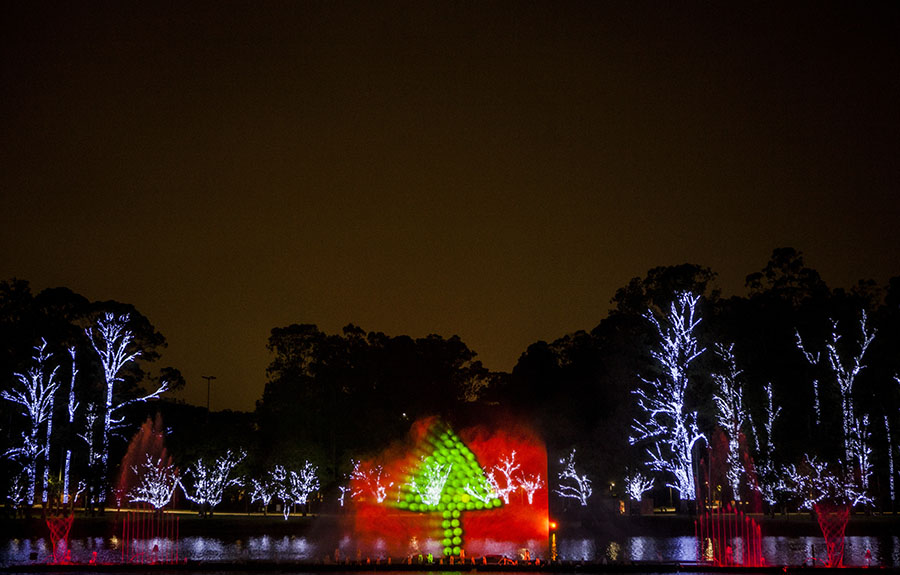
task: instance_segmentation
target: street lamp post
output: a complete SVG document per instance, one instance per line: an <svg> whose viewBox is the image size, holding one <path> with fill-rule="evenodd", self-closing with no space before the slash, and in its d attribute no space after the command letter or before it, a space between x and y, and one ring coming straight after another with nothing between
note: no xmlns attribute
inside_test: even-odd
<svg viewBox="0 0 900 575"><path fill-rule="evenodd" d="M211 381L217 378L214 376L200 376L207 381L207 422L209 418L210 406L210 385Z"/></svg>

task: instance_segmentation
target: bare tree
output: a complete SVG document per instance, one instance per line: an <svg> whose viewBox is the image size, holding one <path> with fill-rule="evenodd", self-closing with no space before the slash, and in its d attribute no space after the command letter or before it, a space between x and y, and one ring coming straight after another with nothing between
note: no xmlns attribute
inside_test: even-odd
<svg viewBox="0 0 900 575"><path fill-rule="evenodd" d="M743 471L743 465L740 456L740 437L747 419L748 415L743 405L743 387L740 380L742 371L737 368L733 351L734 343L727 347L718 343L715 347L716 353L724 363L725 368L722 373L712 373L713 378L718 388L713 397L715 403L717 407L717 422L724 432L728 440L729 449L726 461L727 465L726 477L732 489L734 500L740 501L740 488Z"/></svg>
<svg viewBox="0 0 900 575"><path fill-rule="evenodd" d="M46 350L47 344L43 338L41 345L35 347L34 366L25 373L14 373L20 387L0 392L0 397L21 406L23 415L29 419L30 423L29 431L22 435L23 444L7 451L6 455L23 462L27 480L26 502L29 506L34 504L36 488L38 461L41 455L49 450L53 401L54 395L60 385L55 380L58 366L49 369L48 363L51 356ZM46 440L42 447L40 438L41 426L47 422ZM45 462L45 480L44 491L45 501L47 492L46 483L48 475Z"/></svg>
<svg viewBox="0 0 900 575"><path fill-rule="evenodd" d="M858 375L864 368L862 361L876 334L876 330L867 328L867 313L862 309L860 323L860 337L855 354L848 355L846 350L839 349L839 343L842 338L838 329L838 322L832 320L828 339L825 343L825 356L827 360L825 367L830 373L839 390L841 398L841 411L843 458L844 466L853 465L854 469L846 469L843 474L847 479L844 483L846 487L845 495L849 500L864 501L868 500L866 494L872 467L869 458L871 454L870 437L868 430L868 415L858 417L855 411L853 399L853 389ZM811 365L816 366L820 363L821 354L808 352L797 330L795 334L797 347Z"/></svg>
<svg viewBox="0 0 900 575"><path fill-rule="evenodd" d="M135 360L141 354L140 350L132 350L133 334L127 327L129 314L118 316L112 313L107 313L98 320L95 328L85 329L86 333L103 366L106 391L102 415L103 421L100 440L99 459L105 473L108 461L110 434L123 425L124 419L118 412L128 405L156 398L168 389L168 381L162 381L156 390L143 396L124 401L116 401L115 394L116 384L122 381L121 371L125 365ZM84 435L93 438L93 429Z"/></svg>
<svg viewBox="0 0 900 575"><path fill-rule="evenodd" d="M688 372L691 363L706 350L699 347L695 331L700 320L695 311L700 297L681 291L672 303L668 312L661 323L650 310L644 316L655 326L658 337L658 345L650 352L661 368L661 376L653 380L641 378L645 385L634 392L638 397L638 405L644 413L644 421L635 420L633 428L637 435L629 439L631 443L650 442L648 450L651 468L671 475L673 481L666 485L678 491L682 500L695 501L696 495L693 449L696 443L706 438L699 430L697 423L697 412L688 410L685 403L689 382Z"/></svg>

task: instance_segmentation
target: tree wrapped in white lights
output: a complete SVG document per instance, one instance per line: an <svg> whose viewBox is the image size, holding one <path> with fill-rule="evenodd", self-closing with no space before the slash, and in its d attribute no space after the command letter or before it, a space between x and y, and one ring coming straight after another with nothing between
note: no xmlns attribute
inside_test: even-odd
<svg viewBox="0 0 900 575"><path fill-rule="evenodd" d="M140 481L127 495L130 502L144 502L159 510L169 503L180 482L178 471L171 462L164 462L162 458L154 459L150 454L146 454L146 462L130 467Z"/></svg>
<svg viewBox="0 0 900 575"><path fill-rule="evenodd" d="M450 475L453 466L452 463L440 463L435 460L427 460L423 457L424 467L421 473L413 475L409 484L412 491L419 495L423 504L430 506L435 506L439 504L444 487Z"/></svg>
<svg viewBox="0 0 900 575"><path fill-rule="evenodd" d="M532 504L535 492L545 486L542 476L540 474L526 475L523 474L518 477L518 487L522 488L526 495L528 504Z"/></svg>
<svg viewBox="0 0 900 575"><path fill-rule="evenodd" d="M891 437L891 433L889 419L888 415L884 415L884 420L887 444L888 446L888 459L889 481L889 489L890 501L893 503L895 499L895 485L893 451L893 445Z"/></svg>
<svg viewBox="0 0 900 575"><path fill-rule="evenodd" d="M563 467L558 476L559 483L555 493L564 498L572 498L578 500L581 506L586 506L588 500L592 494L592 481L585 475L578 473L575 466L575 457L576 451L573 449L565 458L559 460Z"/></svg>
<svg viewBox="0 0 900 575"><path fill-rule="evenodd" d="M70 385L68 397L68 420L70 428L74 425L75 416L78 404L75 398L75 386L76 376L78 372L76 362L76 351L75 347L70 347L68 351L71 357L72 363ZM71 448L67 448L65 457L63 478L62 497L62 502L64 505L69 503L69 491L70 473L72 454Z"/></svg>
<svg viewBox="0 0 900 575"><path fill-rule="evenodd" d="M649 442L648 452L652 469L672 475L672 482L665 484L678 491L682 500L693 501L696 497L693 450L696 443L706 438L699 430L697 423L697 412L688 410L685 405L686 394L689 384L688 370L692 362L706 350L699 347L695 331L701 320L695 312L700 297L681 291L672 303L669 311L661 323L652 312L648 311L645 316L656 328L659 340L657 348L651 350L651 355L660 365L662 375L654 380L641 378L645 385L634 392L638 397L638 405L644 413L644 421L634 420L633 429L637 434L630 438L630 443Z"/></svg>
<svg viewBox="0 0 900 575"><path fill-rule="evenodd" d="M832 328L825 346L826 367L830 372L839 390L841 398L841 413L843 458L844 466L851 466L843 474L848 480L843 482L847 490L845 495L848 500L865 501L869 499L866 494L871 473L869 437L867 428L868 424L868 417L858 418L855 412L853 400L853 389L857 377L864 368L862 361L876 334L876 330L867 328L867 314L863 309L860 321L860 336L857 352L846 359L838 347L841 336L838 332L838 322L831 320ZM795 335L797 347L811 365L816 366L820 363L820 354L807 351L798 330Z"/></svg>
<svg viewBox="0 0 900 575"><path fill-rule="evenodd" d="M53 397L59 386L55 379L58 366L49 370L48 362L51 356L46 350L47 344L43 339L42 344L35 347L34 366L25 373L14 374L19 383L18 387L0 392L0 397L21 406L23 415L30 420L29 430L22 435L23 444L7 451L6 455L24 463L27 484L26 501L29 506L34 504L36 488L38 462L42 454L49 449L50 433L50 423L52 416ZM48 428L45 445L41 444L40 434L41 428L46 422Z"/></svg>
<svg viewBox="0 0 900 575"><path fill-rule="evenodd" d="M491 486L494 493L503 500L504 503L509 504L510 495L518 489L520 485L519 481L514 476L515 472L520 468L520 464L516 463L516 451L512 451L511 455L502 457L499 465L494 465L491 470L487 475L487 479ZM497 472L503 475L504 485L501 487L497 478Z"/></svg>
<svg viewBox="0 0 900 575"><path fill-rule="evenodd" d="M9 490L7 493L7 498L10 504L13 509L18 509L24 504L27 497L29 482L26 471L21 471L15 474L14 474L9 486Z"/></svg>
<svg viewBox="0 0 900 575"><path fill-rule="evenodd" d="M799 468L790 465L785 468L781 482L778 489L797 498L801 509L812 509L814 505L824 502L846 504L852 507L859 504L867 504L873 501L864 491L859 489L853 477L848 475L844 470L832 468L827 463L819 461L816 457L811 457L807 454Z"/></svg>
<svg viewBox="0 0 900 575"><path fill-rule="evenodd" d="M486 475L482 474L471 477L462 490L473 499L487 505L491 503L491 501L500 497L499 493L495 490L496 478L491 477L491 471Z"/></svg>
<svg viewBox="0 0 900 575"><path fill-rule="evenodd" d="M717 422L724 432L728 440L728 452L726 460L727 469L726 477L732 490L733 497L736 501L740 501L740 488L743 471L743 465L740 456L740 440L748 415L743 405L743 390L740 379L742 372L737 367L733 351L734 344L727 346L718 344L714 347L716 353L722 361L725 369L722 373L713 373L712 376L718 388L712 397L717 407Z"/></svg>
<svg viewBox="0 0 900 575"><path fill-rule="evenodd" d="M766 433L766 448L764 454L762 449L758 431L753 425L757 456L756 465L756 480L753 485L754 489L759 492L763 499L772 506L776 503L776 494L780 480L776 471L774 461L775 446L773 440L773 433L775 421L781 411L781 406L775 408L771 383L766 383L765 390L767 401L765 411L766 420L762 423Z"/></svg>
<svg viewBox="0 0 900 575"><path fill-rule="evenodd" d="M116 384L123 381L120 373L124 366L133 361L140 355L141 351L130 349L134 338L133 333L126 327L129 320L129 314L118 316L112 313L107 313L98 320L95 328L87 328L85 332L99 357L103 368L106 389L99 458L105 469L108 459L110 433L123 425L123 417L116 414L119 410L133 403L143 402L157 397L168 390L168 381L162 381L155 391L143 396L122 402L114 402Z"/></svg>
<svg viewBox="0 0 900 575"><path fill-rule="evenodd" d="M264 479L261 480L251 479L251 503L261 502L264 516L267 514L268 507L272 499L276 494L276 486L273 481Z"/></svg>
<svg viewBox="0 0 900 575"><path fill-rule="evenodd" d="M201 506L201 513L210 513L221 502L226 488L239 483L239 479L230 477L232 471L246 456L246 451L240 450L236 453L228 449L225 455L218 457L212 464L204 464L202 457L188 467L185 472L185 477L191 478L189 487L183 480L181 485L186 497L191 501Z"/></svg>
<svg viewBox="0 0 900 575"><path fill-rule="evenodd" d="M282 502L282 510L286 521L289 517L293 506L306 504L311 493L319 489L319 481L317 477L317 467L307 460L299 471L287 470L284 466L276 465L269 475L270 480L274 487L274 493Z"/></svg>
<svg viewBox="0 0 900 575"><path fill-rule="evenodd" d="M377 503L382 503L386 498L386 489L393 486L393 482L386 482L386 478L382 477L384 468L380 465L363 465L358 461L353 461L354 467L350 475L350 479L353 483L353 487L351 493L351 498L356 498L368 492ZM343 506L343 497L341 500Z"/></svg>
<svg viewBox="0 0 900 575"><path fill-rule="evenodd" d="M640 502L643 498L643 494L651 490L654 485L653 479L646 477L639 472L635 472L635 473L627 475L624 480L625 484L625 490L631 500Z"/></svg>

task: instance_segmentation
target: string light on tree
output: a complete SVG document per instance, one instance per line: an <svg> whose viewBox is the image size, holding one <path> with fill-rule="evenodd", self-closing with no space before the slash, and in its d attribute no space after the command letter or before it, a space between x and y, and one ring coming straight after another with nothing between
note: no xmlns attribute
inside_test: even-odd
<svg viewBox="0 0 900 575"><path fill-rule="evenodd" d="M27 484L26 501L29 506L34 504L36 488L38 459L49 449L53 400L54 395L60 385L55 380L58 365L50 369L48 364L52 354L46 351L47 343L43 338L41 345L35 347L35 353L33 357L34 366L26 372L14 374L19 384L10 391L4 389L0 394L3 399L21 406L21 412L30 422L29 431L22 434L22 445L7 450L6 455L14 459L24 462ZM47 422L46 443L41 446L40 429ZM47 490L45 476L45 501Z"/></svg>
<svg viewBox="0 0 900 575"><path fill-rule="evenodd" d="M567 498L572 498L578 500L582 506L587 506L587 502L592 494L592 481L585 475L578 473L575 466L575 460L576 450L572 449L570 453L559 462L563 465L563 470L558 474L559 484L556 493L562 497Z"/></svg>
<svg viewBox="0 0 900 575"><path fill-rule="evenodd" d="M75 396L75 386L76 376L78 372L76 362L76 350L74 346L68 349L72 362L70 385L68 399L68 420L70 429L74 427L75 416L78 405ZM64 465L63 485L62 494L62 501L64 505L69 503L69 487L72 452L71 448L67 448Z"/></svg>
<svg viewBox="0 0 900 575"><path fill-rule="evenodd" d="M534 474L526 476L523 474L518 477L518 486L524 490L527 498L528 504L533 504L533 497L536 492L545 486L542 476L539 474Z"/></svg>
<svg viewBox="0 0 900 575"><path fill-rule="evenodd" d="M492 470L488 473L487 478L492 487L494 492L502 499L504 503L508 504L510 495L520 487L519 483L514 477L515 472L521 467L516 461L516 451L512 451L511 455L501 457L499 465L493 466ZM498 472L503 475L505 485L501 487L498 482L496 476Z"/></svg>
<svg viewBox="0 0 900 575"><path fill-rule="evenodd" d="M641 379L645 385L634 392L638 397L638 406L644 413L643 420L635 420L633 426L636 435L628 439L633 444L645 442L650 444L647 449L651 468L671 476L672 482L666 485L678 491L682 500L693 501L696 497L693 450L696 443L706 439L697 426L697 412L686 410L685 399L689 384L688 370L692 362L706 350L699 347L695 331L700 321L696 311L700 297L681 291L672 303L668 312L661 323L651 310L643 316L655 326L658 337L658 346L650 352L661 368L662 375L654 380Z"/></svg>
<svg viewBox="0 0 900 575"><path fill-rule="evenodd" d="M154 458L147 453L145 462L131 467L132 471L138 476L139 483L127 494L130 502L146 502L156 509L161 509L170 502L173 495L180 482L177 470L171 462L164 462L162 458Z"/></svg>
<svg viewBox="0 0 900 575"><path fill-rule="evenodd" d="M386 483L386 478L382 478L384 468L380 465L363 465L358 461L353 461L354 467L350 475L350 479L356 487L351 494L351 498L359 497L367 492L374 498L377 503L385 501L387 488L393 486L393 482Z"/></svg>
<svg viewBox="0 0 900 575"><path fill-rule="evenodd" d="M638 502L642 500L643 494L651 490L654 485L653 479L644 476L639 472L638 472L625 476L625 490L631 500L638 501Z"/></svg>
<svg viewBox="0 0 900 575"><path fill-rule="evenodd" d="M717 343L715 347L716 354L722 361L726 370L721 373L713 373L712 376L717 385L717 390L714 394L713 398L717 408L717 422L724 432L728 440L728 453L726 459L726 477L731 488L734 500L740 502L740 487L742 483L743 465L740 456L740 440L747 417L747 413L743 405L743 391L740 379L742 371L737 368L733 351L734 343L727 347Z"/></svg>
<svg viewBox="0 0 900 575"><path fill-rule="evenodd" d="M847 358L847 351L839 349L841 337L838 322L831 319L831 329L825 345L826 368L837 385L841 398L841 421L842 427L843 463L846 468L843 473L846 499L861 502L872 501L867 493L871 467L869 460L871 453L868 430L868 416L858 418L855 412L853 400L853 391L857 377L864 368L862 361L876 334L876 330L867 328L867 313L863 309L860 318L860 338L856 347L856 352ZM796 345L809 363L815 367L820 363L821 355L807 351L799 332L795 331Z"/></svg>
<svg viewBox="0 0 900 575"><path fill-rule="evenodd" d="M239 483L239 478L229 477L232 471L246 456L246 452L242 450L233 453L230 449L224 455L219 457L211 464L204 464L202 457L188 467L185 473L185 478L191 478L189 486L182 482L182 488L187 498L202 507L204 514L206 506L211 511L220 503L226 488Z"/></svg>

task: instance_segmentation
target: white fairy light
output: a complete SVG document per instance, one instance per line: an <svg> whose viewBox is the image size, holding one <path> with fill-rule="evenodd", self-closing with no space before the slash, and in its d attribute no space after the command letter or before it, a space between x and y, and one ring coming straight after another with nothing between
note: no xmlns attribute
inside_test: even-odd
<svg viewBox="0 0 900 575"><path fill-rule="evenodd" d="M700 297L684 292L679 292L670 307L662 325L651 311L644 315L656 328L659 339L658 348L651 350L651 355L659 364L664 375L653 380L641 378L646 385L634 392L638 397L638 405L644 413L644 421L635 420L633 426L636 436L629 438L631 443L649 442L648 452L651 468L670 475L673 481L666 485L676 490L682 499L690 501L696 498L693 449L696 443L706 438L698 429L696 411L688 411L685 406L685 397L689 385L688 370L691 363L706 350L699 347L694 331L701 320L696 315L696 308Z"/></svg>
<svg viewBox="0 0 900 575"><path fill-rule="evenodd" d="M168 504L180 482L177 470L173 464L163 462L162 458L154 458L146 453L146 461L139 466L132 466L132 471L139 477L139 483L127 495L130 502L146 502L156 509L160 509Z"/></svg>
<svg viewBox="0 0 900 575"><path fill-rule="evenodd" d="M563 470L558 474L559 485L556 493L562 497L576 499L580 502L581 506L586 506L588 500L592 494L592 483L586 475L582 475L578 473L575 467L575 460L576 450L572 449L570 453L559 462L563 465Z"/></svg>
<svg viewBox="0 0 900 575"><path fill-rule="evenodd" d="M235 453L229 449L224 455L219 457L211 464L204 464L202 458L199 459L187 468L184 476L192 478L190 488L183 481L181 485L186 497L191 501L202 506L208 506L211 511L221 502L226 488L240 482L239 478L229 477L232 471L246 456L246 451L240 450Z"/></svg>

